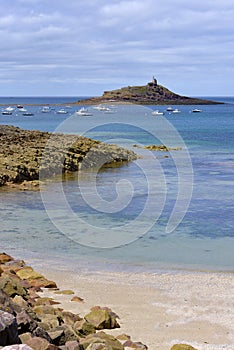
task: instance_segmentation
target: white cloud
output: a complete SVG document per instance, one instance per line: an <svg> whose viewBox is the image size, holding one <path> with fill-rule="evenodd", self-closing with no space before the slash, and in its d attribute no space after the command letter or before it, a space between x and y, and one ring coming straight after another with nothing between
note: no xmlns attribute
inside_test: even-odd
<svg viewBox="0 0 234 350"><path fill-rule="evenodd" d="M204 78L212 83L216 81L213 75L214 69L227 82L226 86L231 86L231 76L228 71L232 72L234 65L234 22L234 7L233 0L213 0L190 2L186 0L143 0L114 0L110 2L106 0L71 0L67 3L63 0L12 0L8 2L0 0L0 5L4 6L4 14L0 15L0 33L1 49L0 54L1 66L5 68L2 80L11 82L12 89L17 89L17 79L23 79L27 87L27 82L37 81L37 89L44 76L53 83L62 84L68 88L72 80L76 84L84 82L93 84L100 93L109 85L117 83L131 85L145 82L154 74L162 80L170 89L170 84L175 82L174 78L179 71L179 76L174 87L180 89L184 87L183 80L195 81L194 86L198 87L198 79ZM16 76L15 85L11 80ZM194 95L199 93L194 90ZM83 93L88 95L88 90Z"/></svg>

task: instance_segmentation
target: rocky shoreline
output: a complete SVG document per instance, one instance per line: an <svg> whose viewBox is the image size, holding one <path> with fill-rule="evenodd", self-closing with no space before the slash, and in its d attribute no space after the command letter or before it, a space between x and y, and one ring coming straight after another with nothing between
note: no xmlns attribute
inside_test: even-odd
<svg viewBox="0 0 234 350"><path fill-rule="evenodd" d="M25 130L13 126L5 125L0 125L0 140L1 144L0 159L0 186L7 185L13 187L20 184L23 189L28 186L37 187L39 180L48 178L65 173L75 172L83 169L96 167L100 168L109 165L116 165L135 160L138 156L133 152L117 146L107 144L77 135L53 134L48 132Z"/></svg>
<svg viewBox="0 0 234 350"><path fill-rule="evenodd" d="M74 291L68 290L59 290L55 282L48 279L35 271L32 267L27 265L23 260L17 260L5 253L0 253L0 348L6 350L107 350L147 350L147 346L141 342L133 341L129 335L120 333L119 335L115 336L108 334L108 329L120 328L121 319L108 307L104 307L96 306L92 307L89 313L83 316L67 311L57 305L59 302L47 297L39 296L44 288L49 289L56 294L64 294L71 295L71 303L75 302L82 303L86 300L74 295ZM172 346L171 350L195 350L192 346L184 344L176 344Z"/></svg>

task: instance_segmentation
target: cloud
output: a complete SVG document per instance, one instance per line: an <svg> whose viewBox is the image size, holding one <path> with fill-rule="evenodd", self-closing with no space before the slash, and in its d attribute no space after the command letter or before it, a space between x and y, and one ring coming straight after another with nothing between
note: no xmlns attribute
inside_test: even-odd
<svg viewBox="0 0 234 350"><path fill-rule="evenodd" d="M0 5L4 3L4 12L0 13L1 73L0 80L12 90L11 96L17 93L17 80L24 80L25 94L33 92L33 82L36 82L35 92L40 88L43 95L47 90L51 95L50 84L54 85L54 92L64 90L64 94L71 94L75 84L79 93L87 95L90 91L83 91L83 83L90 83L90 90L100 93L108 88L145 83L154 73L162 83L180 93L201 94L209 94L208 90L199 92L197 87L200 79L204 79L211 84L215 84L218 92L217 76L225 82L225 86L233 90L231 76L228 71L232 72L234 63L234 22L234 5L232 0L213 0L190 2L186 0L143 0L114 0L110 2L106 0L71 0L67 3L63 0L14 0L8 1L0 0ZM188 79L190 82L189 91L183 90Z"/></svg>

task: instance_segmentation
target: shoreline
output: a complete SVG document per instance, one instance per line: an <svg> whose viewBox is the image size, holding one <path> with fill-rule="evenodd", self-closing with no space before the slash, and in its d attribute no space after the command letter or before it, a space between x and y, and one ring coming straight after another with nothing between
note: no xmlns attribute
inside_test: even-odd
<svg viewBox="0 0 234 350"><path fill-rule="evenodd" d="M85 273L79 270L75 274L73 270L49 267L42 264L41 271L47 278L56 280L59 289L72 289L75 294L84 299L84 302L75 304L70 301L72 297L65 295L55 297L66 310L79 313L83 316L92 305L107 306L112 308L120 317L120 329L107 331L114 336L124 333L130 334L133 340L141 341L148 346L150 350L166 350L176 343L187 343L200 350L226 349L234 350L234 336L231 331L234 323L234 316L231 311L232 295L231 291L234 287L234 275L230 273L187 271L149 273L140 273L108 272L98 271ZM47 291L42 294L54 298L54 292Z"/></svg>

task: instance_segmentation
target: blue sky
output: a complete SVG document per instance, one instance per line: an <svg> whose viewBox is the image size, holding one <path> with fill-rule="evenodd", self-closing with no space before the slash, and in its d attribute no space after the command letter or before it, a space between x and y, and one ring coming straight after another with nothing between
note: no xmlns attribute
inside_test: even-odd
<svg viewBox="0 0 234 350"><path fill-rule="evenodd" d="M82 96L101 95L103 91L129 85L144 85L155 75L159 82L174 92L190 96L211 96L234 95L234 0L198 0L194 1L182 0L66 0L0 0L1 9L0 20L0 40L1 44L0 57L0 96Z"/></svg>

